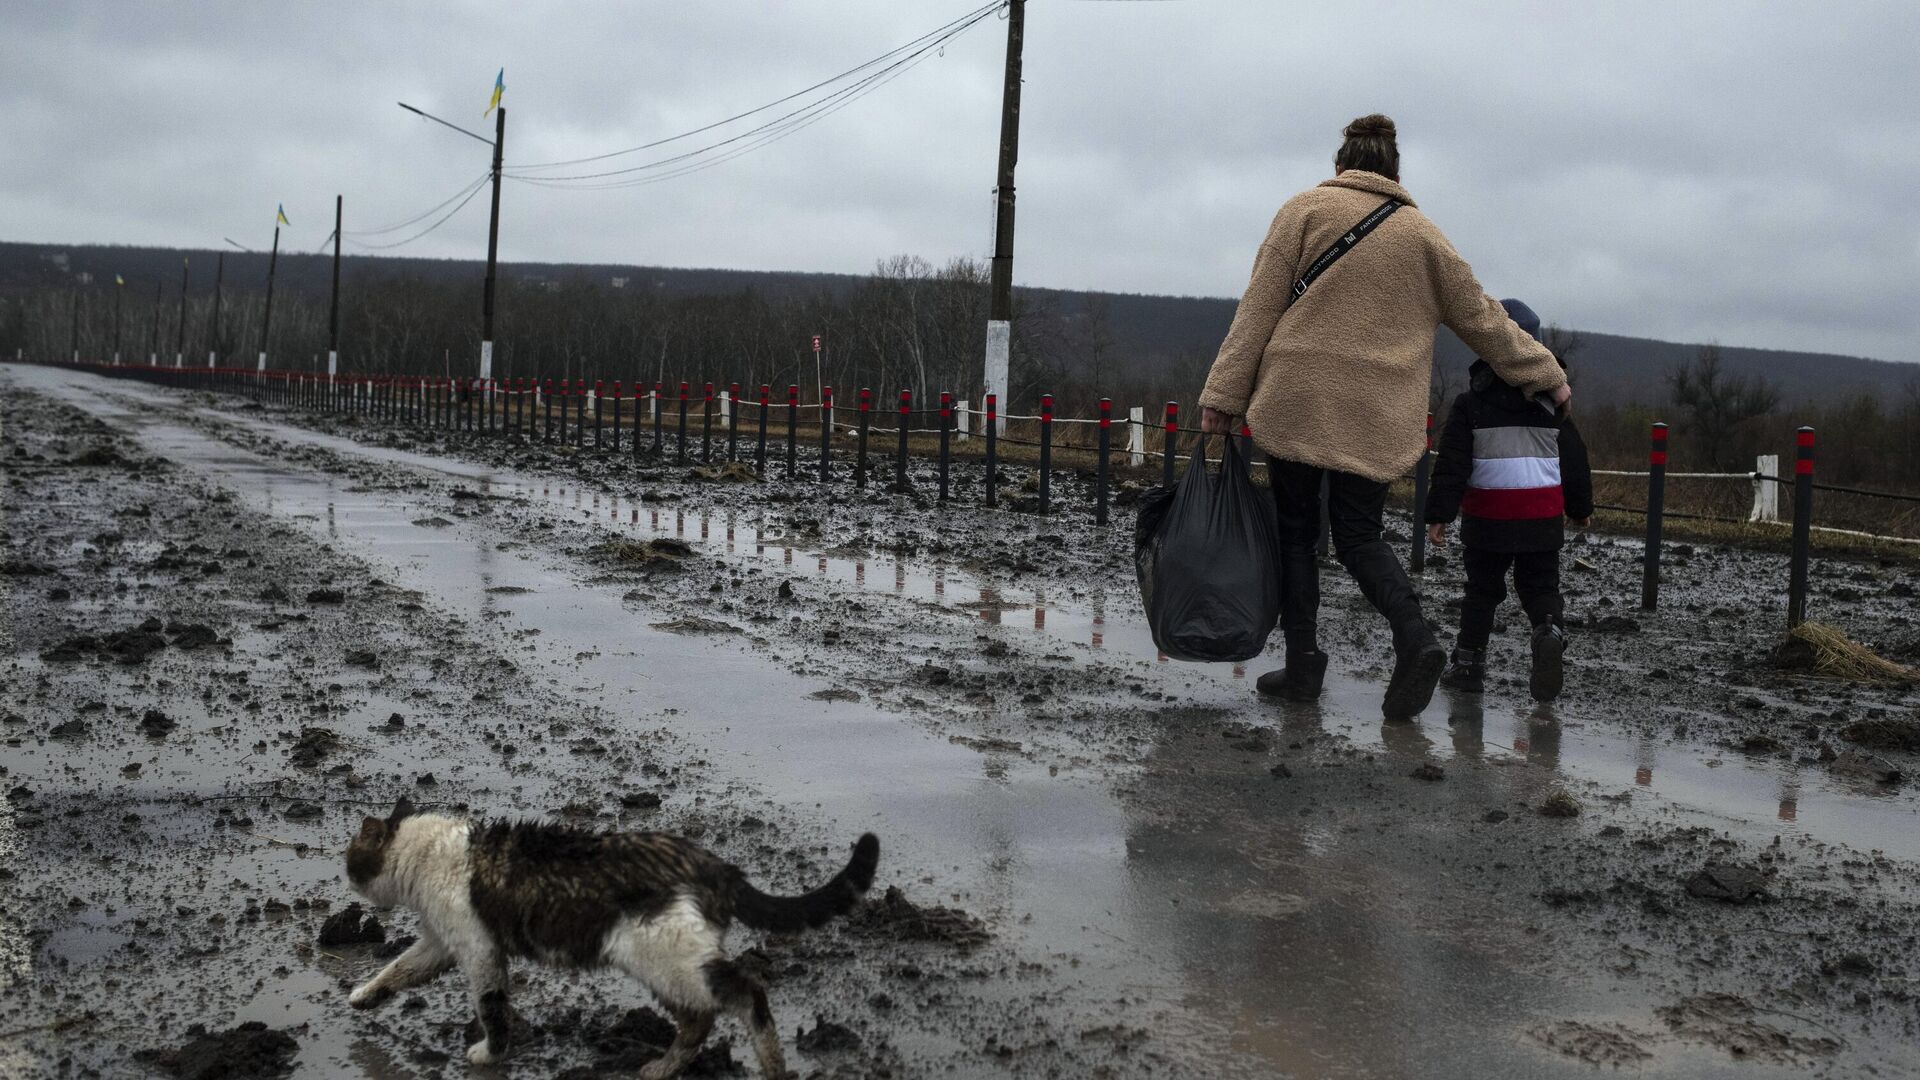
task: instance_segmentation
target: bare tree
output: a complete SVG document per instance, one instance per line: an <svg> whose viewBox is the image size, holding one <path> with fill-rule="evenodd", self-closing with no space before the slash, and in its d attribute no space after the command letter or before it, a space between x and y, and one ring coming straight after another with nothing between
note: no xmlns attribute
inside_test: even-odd
<svg viewBox="0 0 1920 1080"><path fill-rule="evenodd" d="M1675 404L1688 412L1691 421L1689 430L1716 468L1725 468L1729 460L1740 460L1739 449L1731 445L1732 438L1746 422L1769 414L1778 406L1781 396L1779 388L1762 377L1724 374L1721 350L1717 343L1702 346L1693 362L1668 376Z"/></svg>
<svg viewBox="0 0 1920 1080"><path fill-rule="evenodd" d="M1586 339L1580 332L1562 327L1556 324L1550 324L1542 331L1541 340L1567 371L1570 385L1578 379L1579 370L1574 363L1575 358L1585 350Z"/></svg>

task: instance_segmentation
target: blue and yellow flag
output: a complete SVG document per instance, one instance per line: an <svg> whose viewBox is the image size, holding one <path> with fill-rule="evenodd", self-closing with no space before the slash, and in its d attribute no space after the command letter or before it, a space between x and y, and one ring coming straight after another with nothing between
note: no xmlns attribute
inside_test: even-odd
<svg viewBox="0 0 1920 1080"><path fill-rule="evenodd" d="M491 114L493 110L499 106L504 90L504 68L501 68L496 78L496 82L492 92L489 105L483 115L483 119Z"/></svg>
<svg viewBox="0 0 1920 1080"><path fill-rule="evenodd" d="M116 273L115 278L115 282L117 286L124 286L124 279L120 274Z"/></svg>
<svg viewBox="0 0 1920 1080"><path fill-rule="evenodd" d="M277 204L276 215L276 224L290 226L290 221L285 217L283 204Z"/></svg>

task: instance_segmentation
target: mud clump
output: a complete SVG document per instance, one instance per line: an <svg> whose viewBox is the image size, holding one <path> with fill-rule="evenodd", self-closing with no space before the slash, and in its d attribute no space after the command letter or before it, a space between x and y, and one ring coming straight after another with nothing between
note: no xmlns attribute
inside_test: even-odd
<svg viewBox="0 0 1920 1080"><path fill-rule="evenodd" d="M311 768L317 766L329 755L341 748L341 742L337 734L327 728L304 727L288 751L289 764L301 768Z"/></svg>
<svg viewBox="0 0 1920 1080"><path fill-rule="evenodd" d="M103 637L87 634L73 635L41 653L41 660L49 662L74 662L92 657L109 658L126 665L142 664L155 652L166 649L168 642L160 633L161 625L157 619L150 619L140 626L108 634Z"/></svg>
<svg viewBox="0 0 1920 1080"><path fill-rule="evenodd" d="M1796 1033L1759 1018L1763 1012L1742 996L1723 993L1709 993L1683 999L1674 1005L1656 1008L1655 1013L1677 1037L1720 1048L1736 1060L1767 1064L1800 1065L1838 1052L1841 1044L1832 1036Z"/></svg>
<svg viewBox="0 0 1920 1080"><path fill-rule="evenodd" d="M678 570L685 561L694 557L693 548L684 541L668 538L658 538L641 543L630 541L613 541L597 545L589 553L604 561L627 567L663 570Z"/></svg>
<svg viewBox="0 0 1920 1080"><path fill-rule="evenodd" d="M191 651L217 644L220 640L218 633L205 624L184 624L175 622L169 624L164 630L170 636L170 643L174 648Z"/></svg>
<svg viewBox="0 0 1920 1080"><path fill-rule="evenodd" d="M1898 784L1904 777L1903 771L1887 759L1878 755L1849 750L1836 755L1829 765L1830 772L1856 776L1878 784Z"/></svg>
<svg viewBox="0 0 1920 1080"><path fill-rule="evenodd" d="M861 1045L861 1038L850 1029L816 1014L816 1023L812 1030L801 1029L796 1031L795 1046L803 1052L812 1055L843 1053L855 1050Z"/></svg>
<svg viewBox="0 0 1920 1080"><path fill-rule="evenodd" d="M1842 728L1839 733L1842 739L1873 750L1920 753L1920 718L1887 719L1883 718L1859 721Z"/></svg>
<svg viewBox="0 0 1920 1080"><path fill-rule="evenodd" d="M331 588L318 588L309 591L306 595L306 600L309 604L322 605L337 605L344 604L346 596L343 590Z"/></svg>
<svg viewBox="0 0 1920 1080"><path fill-rule="evenodd" d="M1555 818L1568 818L1577 817L1581 811L1580 803L1570 793L1558 790L1549 794L1538 809L1539 814L1544 817Z"/></svg>
<svg viewBox="0 0 1920 1080"><path fill-rule="evenodd" d="M324 922L319 932L318 943L323 946L334 946L356 944L378 944L385 940L386 930L376 917L366 911L359 902L353 902L342 910L328 917Z"/></svg>
<svg viewBox="0 0 1920 1080"><path fill-rule="evenodd" d="M979 920L964 911L936 905L920 906L908 900L897 886L890 886L882 898L865 902L850 913L846 921L847 928L856 934L903 942L927 942L965 949L976 947L991 939L991 934Z"/></svg>
<svg viewBox="0 0 1920 1080"><path fill-rule="evenodd" d="M81 467L112 467L136 464L112 448L104 446L95 446L68 460L67 465Z"/></svg>
<svg viewBox="0 0 1920 1080"><path fill-rule="evenodd" d="M187 1028L188 1042L174 1049L147 1049L134 1052L134 1058L169 1075L187 1080L237 1080L283 1076L290 1072L299 1046L292 1036L283 1031L268 1028L263 1021L250 1021L223 1032L209 1033L204 1025L197 1024Z"/></svg>
<svg viewBox="0 0 1920 1080"><path fill-rule="evenodd" d="M687 636L714 635L740 633L739 628L724 622L697 616L687 616L682 618L649 624L654 629Z"/></svg>
<svg viewBox="0 0 1920 1080"><path fill-rule="evenodd" d="M1689 877L1685 886L1688 895L1701 899L1709 899L1734 904L1762 902L1768 899L1765 876L1755 868L1733 864L1710 863Z"/></svg>
<svg viewBox="0 0 1920 1080"><path fill-rule="evenodd" d="M1573 1021L1558 1021L1537 1026L1529 1034L1537 1041L1546 1047L1590 1065L1614 1067L1633 1066L1652 1059L1654 1055L1643 1044L1644 1036L1618 1025L1599 1026Z"/></svg>
<svg viewBox="0 0 1920 1080"><path fill-rule="evenodd" d="M350 650L345 654L344 659L345 664L351 667L356 667L379 671L382 664L380 656L375 652L368 650Z"/></svg>
<svg viewBox="0 0 1920 1080"><path fill-rule="evenodd" d="M853 702L861 700L860 695L857 691L835 687L815 691L806 696L811 700L845 702Z"/></svg>
<svg viewBox="0 0 1920 1080"><path fill-rule="evenodd" d="M1409 773L1410 778L1431 782L1438 782L1444 780L1445 774L1444 768L1436 763L1426 762L1417 767Z"/></svg>
<svg viewBox="0 0 1920 1080"><path fill-rule="evenodd" d="M150 737L163 737L177 728L178 724L171 717L156 709L147 709L139 724L142 733Z"/></svg>

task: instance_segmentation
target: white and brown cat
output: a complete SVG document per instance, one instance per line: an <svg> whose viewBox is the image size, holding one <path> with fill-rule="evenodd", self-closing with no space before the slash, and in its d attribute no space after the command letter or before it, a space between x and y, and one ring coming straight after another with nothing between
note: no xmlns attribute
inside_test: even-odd
<svg viewBox="0 0 1920 1080"><path fill-rule="evenodd" d="M818 926L849 911L872 883L878 860L878 840L870 833L859 838L848 865L822 887L798 897L768 896L749 883L741 870L685 839L662 833L588 832L552 824L506 821L479 823L415 810L402 798L388 819L368 817L346 852L347 876L355 889L376 905L402 905L419 915L418 941L348 997L354 1008L370 1008L457 965L465 973L484 1037L466 1051L474 1065L494 1061L508 1049L508 960L517 957L574 968L615 967L648 986L676 1021L677 1034L666 1054L641 1070L642 1080L664 1080L683 1069L706 1039L720 1011L736 1012L747 1025L762 1074L770 1078L786 1076L779 1039L763 985L723 953L724 936L734 919L752 928L785 933Z"/></svg>

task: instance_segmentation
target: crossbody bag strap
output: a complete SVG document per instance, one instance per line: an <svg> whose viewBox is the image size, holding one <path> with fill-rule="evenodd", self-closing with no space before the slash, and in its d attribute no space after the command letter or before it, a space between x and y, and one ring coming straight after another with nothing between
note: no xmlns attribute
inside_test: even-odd
<svg viewBox="0 0 1920 1080"><path fill-rule="evenodd" d="M1359 242L1403 205L1398 199L1388 198L1310 264L1307 269L1293 284L1292 293L1296 300L1306 291L1313 282Z"/></svg>

